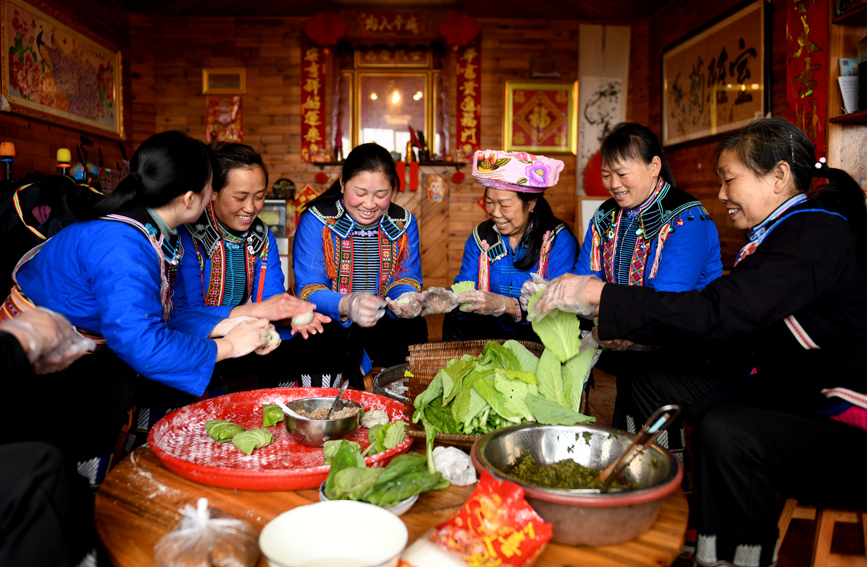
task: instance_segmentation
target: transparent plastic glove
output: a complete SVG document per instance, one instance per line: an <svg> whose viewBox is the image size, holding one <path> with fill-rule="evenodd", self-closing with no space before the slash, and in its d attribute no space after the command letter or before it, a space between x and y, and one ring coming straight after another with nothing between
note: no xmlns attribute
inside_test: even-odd
<svg viewBox="0 0 867 567"><path fill-rule="evenodd" d="M524 311L528 311L528 301L535 293L544 288L549 283L537 273L531 273L531 279L525 281L522 286L521 295L519 299L521 307Z"/></svg>
<svg viewBox="0 0 867 567"><path fill-rule="evenodd" d="M64 369L86 352L94 350L96 346L94 342L75 333L69 321L62 314L43 308L38 307L23 312L14 318L0 323L0 329L17 337L36 373L44 374Z"/></svg>
<svg viewBox="0 0 867 567"><path fill-rule="evenodd" d="M422 294L415 292L404 292L395 301L387 297L385 300L389 308L398 318L413 318L419 316L422 310L422 304L421 302Z"/></svg>
<svg viewBox="0 0 867 567"><path fill-rule="evenodd" d="M585 289L590 281L602 282L595 276L580 276L572 274L565 274L548 282L541 297L534 305L527 317L532 321L540 320L552 309L573 313L586 318L593 318L598 308L598 301L592 301L585 295Z"/></svg>
<svg viewBox="0 0 867 567"><path fill-rule="evenodd" d="M265 355L277 349L282 342L282 338L276 330L273 324L269 325L268 338L265 344L255 349L254 352L258 355Z"/></svg>
<svg viewBox="0 0 867 567"><path fill-rule="evenodd" d="M499 316L506 312L508 300L513 302L515 299L490 292L477 290L473 290L457 294L456 298L459 303L459 310L465 312L471 312L481 314Z"/></svg>
<svg viewBox="0 0 867 567"><path fill-rule="evenodd" d="M225 337L231 330L244 321L255 321L257 318L245 316L238 316L236 317L230 317L222 320L214 327L208 337L211 338L218 338Z"/></svg>
<svg viewBox="0 0 867 567"><path fill-rule="evenodd" d="M259 557L258 539L255 528L247 522L238 519L226 517L218 512L209 510L207 498L199 498L196 509L188 504L181 510L182 518L178 528L161 538L154 547L154 559L157 567L251 567L255 565Z"/></svg>
<svg viewBox="0 0 867 567"><path fill-rule="evenodd" d="M348 318L353 320L357 324L362 327L372 327L385 313L387 305L385 301L374 295L366 292L353 292L346 295L340 300L339 307L339 312L344 319Z"/></svg>
<svg viewBox="0 0 867 567"><path fill-rule="evenodd" d="M238 324L227 333L224 338L232 345L232 353L229 358L237 358L248 354L261 347L265 347L268 343L269 333L272 327L267 319L253 319L244 321Z"/></svg>
<svg viewBox="0 0 867 567"><path fill-rule="evenodd" d="M458 306L457 295L450 290L439 287L433 287L425 290L421 294L423 307L421 312L421 316L446 313L450 312Z"/></svg>

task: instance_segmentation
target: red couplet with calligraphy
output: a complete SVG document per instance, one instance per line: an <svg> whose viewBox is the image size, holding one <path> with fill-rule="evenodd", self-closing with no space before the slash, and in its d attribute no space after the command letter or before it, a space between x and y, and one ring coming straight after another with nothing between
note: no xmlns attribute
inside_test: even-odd
<svg viewBox="0 0 867 567"><path fill-rule="evenodd" d="M827 110L828 66L827 54L829 38L828 33L829 26L827 2L815 0L787 0L787 119L804 131L815 145L817 156L824 156L826 152L826 138L825 123Z"/></svg>
<svg viewBox="0 0 867 567"><path fill-rule="evenodd" d="M476 40L459 49L457 53L456 77L457 105L456 114L457 118L456 131L456 159L461 162L468 162L476 151L481 149L480 132L481 101L480 42Z"/></svg>
<svg viewBox="0 0 867 567"><path fill-rule="evenodd" d="M326 148L326 100L325 96L326 74L326 63L327 57L323 48L307 42L302 42L301 84L301 125L302 129L301 156L303 162L314 162L327 161Z"/></svg>

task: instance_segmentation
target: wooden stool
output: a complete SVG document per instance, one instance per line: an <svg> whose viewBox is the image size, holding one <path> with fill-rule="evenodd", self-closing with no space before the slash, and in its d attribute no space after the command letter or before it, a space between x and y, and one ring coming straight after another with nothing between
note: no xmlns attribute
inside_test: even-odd
<svg viewBox="0 0 867 567"><path fill-rule="evenodd" d="M867 512L858 512L827 508L817 508L798 504L797 500L791 498L786 500L784 507L778 522L779 534L779 545L781 545L792 518L816 520L816 530L814 541L811 567L867 567L867 556L831 553L831 547L835 522L860 523L865 545L867 547Z"/></svg>

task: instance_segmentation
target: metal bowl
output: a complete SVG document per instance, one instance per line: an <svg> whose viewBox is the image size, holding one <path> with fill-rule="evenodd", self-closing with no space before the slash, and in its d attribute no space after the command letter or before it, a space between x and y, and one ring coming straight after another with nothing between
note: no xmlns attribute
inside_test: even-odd
<svg viewBox="0 0 867 567"><path fill-rule="evenodd" d="M631 479L640 487L635 490L604 493L596 489L552 489L529 484L510 477L505 470L527 450L540 465L549 465L564 459L571 459L582 465L601 470L618 458L630 443L634 435L621 430L595 425L553 426L522 424L501 429L485 435L475 442L471 450L472 461L479 472L486 470L497 478L514 482L524 489L526 500L553 528L552 541L568 545L610 545L634 539L651 527L656 518L662 499L680 486L683 473L680 465L672 453L656 445L651 445L625 469Z"/></svg>
<svg viewBox="0 0 867 567"><path fill-rule="evenodd" d="M347 408L354 408L358 410L354 415L339 419L317 420L284 415L284 424L290 436L300 444L311 447L322 447L325 441L343 438L357 429L360 416L364 408L356 402L341 397L335 411L339 411ZM287 402L285 406L296 412L302 411L308 413L324 407L330 407L334 401L334 398L305 398Z"/></svg>

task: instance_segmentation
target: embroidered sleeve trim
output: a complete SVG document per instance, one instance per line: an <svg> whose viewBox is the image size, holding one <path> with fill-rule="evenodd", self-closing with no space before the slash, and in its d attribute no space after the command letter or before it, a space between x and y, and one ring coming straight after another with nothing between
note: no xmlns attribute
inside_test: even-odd
<svg viewBox="0 0 867 567"><path fill-rule="evenodd" d="M385 295L393 288L399 285L408 285L412 287L417 292L421 292L422 286L420 282L413 278L401 278L394 281L387 286L385 290Z"/></svg>
<svg viewBox="0 0 867 567"><path fill-rule="evenodd" d="M809 335L793 315L791 315L784 320L786 325L803 348L809 350L821 348Z"/></svg>
<svg viewBox="0 0 867 567"><path fill-rule="evenodd" d="M299 299L306 301L314 292L325 290L330 290L330 288L323 284L315 283L317 284L309 284L303 287L298 295Z"/></svg>

